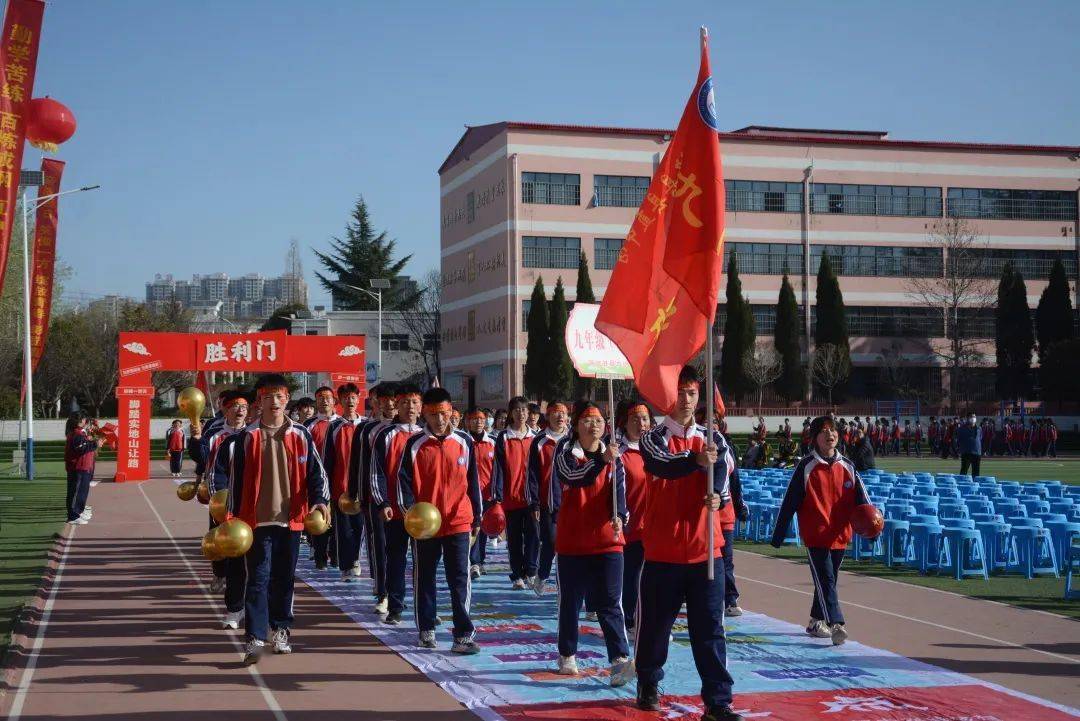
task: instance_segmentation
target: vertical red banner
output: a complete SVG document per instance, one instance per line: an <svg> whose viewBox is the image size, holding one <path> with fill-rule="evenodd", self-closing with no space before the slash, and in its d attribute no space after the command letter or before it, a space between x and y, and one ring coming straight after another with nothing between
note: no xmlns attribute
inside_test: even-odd
<svg viewBox="0 0 1080 721"><path fill-rule="evenodd" d="M149 468L151 405L155 391L153 387L133 386L127 387L121 386L116 389L118 405L118 426L120 430L117 446L117 458L116 481L140 481L149 479Z"/></svg>
<svg viewBox="0 0 1080 721"><path fill-rule="evenodd" d="M43 0L8 0L0 43L0 291L6 274L10 241L16 213L23 150L36 65L44 7Z"/></svg>
<svg viewBox="0 0 1080 721"><path fill-rule="evenodd" d="M53 198L40 204L37 209L31 272L30 318L32 371L36 369L43 353L47 339L52 301L58 220L58 198ZM39 186L38 198L58 194L64 166L64 162L47 158L42 160L43 185Z"/></svg>

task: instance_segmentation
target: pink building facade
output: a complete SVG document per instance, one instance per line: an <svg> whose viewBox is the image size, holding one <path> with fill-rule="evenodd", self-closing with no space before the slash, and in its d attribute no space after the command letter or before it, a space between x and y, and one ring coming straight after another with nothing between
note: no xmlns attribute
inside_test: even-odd
<svg viewBox="0 0 1080 721"><path fill-rule="evenodd" d="M737 255L744 294L753 306L759 340L771 336L782 273L787 272L801 307L808 299L812 324L816 274L822 255L827 255L838 275L847 310L853 362L852 393L866 397L878 396L882 365L902 364L912 385L931 394L943 384L942 362L933 353L934 344L945 343L941 313L924 305L913 291L912 278L942 275L945 258L929 237L933 223L948 217L964 217L978 234L987 277L993 284L1007 261L1024 275L1032 309L1037 304L1054 260L1063 261L1077 305L1077 203L1080 186L1080 148L895 141L884 133L751 127L720 135L727 195L725 256ZM573 302L579 252L587 255L595 297L602 298L621 245L673 131L565 126L505 122L468 128L439 170L441 199L442 357L445 384L460 402L494 406L521 392L526 342L525 319L534 282L542 276L549 300L559 276ZM970 308L957 320L966 333L992 339L993 313ZM991 341L984 363L994 362Z"/></svg>

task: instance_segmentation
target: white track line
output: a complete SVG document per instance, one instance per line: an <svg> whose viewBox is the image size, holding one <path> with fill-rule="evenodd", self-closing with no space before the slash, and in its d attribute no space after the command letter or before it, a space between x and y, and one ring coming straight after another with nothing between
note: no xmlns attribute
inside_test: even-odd
<svg viewBox="0 0 1080 721"><path fill-rule="evenodd" d="M44 644L47 629L65 565L70 547L74 538L77 526L72 525L70 534L67 538L55 572L49 594L42 610L42 615L32 647L30 656L24 669L11 709L8 714L8 721L17 721L20 717L36 666L39 653Z"/></svg>
<svg viewBox="0 0 1080 721"><path fill-rule="evenodd" d="M1045 651L1025 645L984 635L969 631L889 611L844 600L841 605L853 607L937 628L1006 646L1023 649L1064 661L1080 665L1080 660L1072 657ZM737 579L756 583L778 589L807 596L813 596L811 592L744 576L736 575Z"/></svg>
<svg viewBox="0 0 1080 721"><path fill-rule="evenodd" d="M213 598L160 515L140 482L139 489L176 551L177 555L183 562L194 579L210 606L216 609L217 605ZM245 667L258 687L267 704L277 721L287 721L287 717L271 691L254 665ZM233 634L226 634L235 648L240 654L244 654L244 647Z"/></svg>

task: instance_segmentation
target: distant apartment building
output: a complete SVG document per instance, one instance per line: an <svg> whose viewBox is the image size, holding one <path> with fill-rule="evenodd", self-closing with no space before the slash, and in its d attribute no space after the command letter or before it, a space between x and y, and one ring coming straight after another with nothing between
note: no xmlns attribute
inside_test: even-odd
<svg viewBox="0 0 1080 721"><path fill-rule="evenodd" d="M191 280L176 279L170 274L156 274L154 280L146 283L146 303L158 306L174 302L197 311L209 312L221 304L220 313L230 318L243 319L268 317L277 309L285 305L296 304L308 306L308 291L304 278L286 275L268 279L253 273L233 278L223 272L205 275L193 275Z"/></svg>

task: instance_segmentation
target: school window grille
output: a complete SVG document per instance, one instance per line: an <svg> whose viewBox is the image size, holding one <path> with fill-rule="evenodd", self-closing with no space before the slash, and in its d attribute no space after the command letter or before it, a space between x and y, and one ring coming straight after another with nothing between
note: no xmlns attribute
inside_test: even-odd
<svg viewBox="0 0 1080 721"><path fill-rule="evenodd" d="M1001 276L1004 267L1007 262L1027 280L1048 280L1054 261L1059 259L1063 264L1067 277L1071 280L1077 280L1077 262L1073 251L1002 249L993 249L972 249L966 250L963 257L955 260L962 267L980 277L997 278Z"/></svg>
<svg viewBox="0 0 1080 721"><path fill-rule="evenodd" d="M1077 212L1077 195L1074 191L971 188L948 188L947 209L949 217L986 219L1023 220L1074 220Z"/></svg>
<svg viewBox="0 0 1080 721"><path fill-rule="evenodd" d="M726 272L730 259L734 254L740 274L780 275L786 272L790 275L801 274L803 267L803 247L798 244L727 242L724 246L724 268Z"/></svg>
<svg viewBox="0 0 1080 721"><path fill-rule="evenodd" d="M409 342L407 334L384 334L382 337L381 346L383 351L409 351Z"/></svg>
<svg viewBox="0 0 1080 721"><path fill-rule="evenodd" d="M569 205L580 205L580 174L533 172L522 172L522 190L521 195L523 203L540 204Z"/></svg>
<svg viewBox="0 0 1080 721"><path fill-rule="evenodd" d="M613 269L618 261L620 252L624 242L622 239L600 238L596 238L594 249L595 258L594 265L595 269L603 269L608 270Z"/></svg>
<svg viewBox="0 0 1080 721"><path fill-rule="evenodd" d="M594 175L594 202L597 207L627 207L636 208L640 206L644 200L651 178L642 176L628 176Z"/></svg>
<svg viewBox="0 0 1080 721"><path fill-rule="evenodd" d="M803 208L803 195L801 182L757 181L728 179L724 181L725 189L725 209L730 212L748 211L755 212L801 212Z"/></svg>
<svg viewBox="0 0 1080 721"><path fill-rule="evenodd" d="M580 249L580 237L523 236L523 266L534 268L577 268L579 263Z"/></svg>
<svg viewBox="0 0 1080 721"><path fill-rule="evenodd" d="M818 214L834 214L919 217L940 217L942 213L942 192L940 187L815 183L811 187L811 212Z"/></svg>
<svg viewBox="0 0 1080 721"><path fill-rule="evenodd" d="M810 272L815 275L819 270L822 256L828 256L833 270L838 276L937 277L942 276L943 264L941 249L935 248L880 246L834 245L812 245Z"/></svg>

